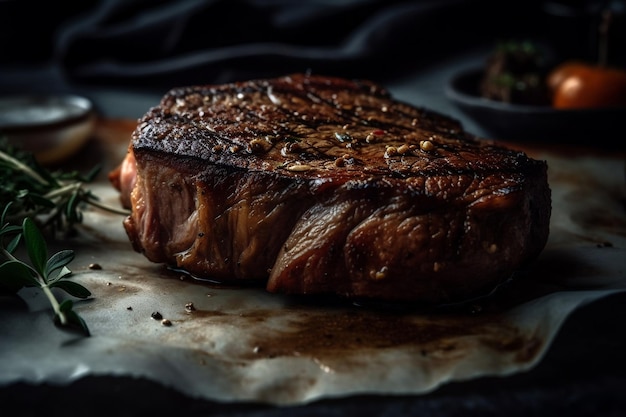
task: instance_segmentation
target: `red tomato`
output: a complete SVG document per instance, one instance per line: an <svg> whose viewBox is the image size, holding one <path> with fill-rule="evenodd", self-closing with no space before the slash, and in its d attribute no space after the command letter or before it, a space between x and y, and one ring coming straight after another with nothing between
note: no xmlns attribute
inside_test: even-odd
<svg viewBox="0 0 626 417"><path fill-rule="evenodd" d="M553 107L562 109L621 107L626 105L626 71L614 68L606 67L578 62L568 62L554 69L548 76L548 84L552 92L552 101Z"/></svg>

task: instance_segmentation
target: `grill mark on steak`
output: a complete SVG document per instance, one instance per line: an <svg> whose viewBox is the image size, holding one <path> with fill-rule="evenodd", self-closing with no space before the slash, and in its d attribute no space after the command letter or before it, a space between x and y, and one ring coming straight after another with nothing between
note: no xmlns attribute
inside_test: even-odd
<svg viewBox="0 0 626 417"><path fill-rule="evenodd" d="M405 129L410 120L417 119L420 114L413 111L412 117L401 111L397 112L396 116L406 119L403 126L398 124L397 120L393 123L372 119L373 123L363 118L375 112L376 108L365 104L360 105L362 115L348 112L336 103L318 94L316 102L324 104L333 117L328 116L324 118L309 117L305 119L296 116L292 106L273 106L270 114L266 117L256 109L252 109L256 118L266 121L271 120L282 120L280 124L273 124L273 130L265 129L258 124L254 126L255 136L270 135L285 137L289 136L298 137L302 136L302 132L291 129L287 126L306 127L311 130L318 130L324 126L328 126L335 131L342 126L353 124L352 129L375 128L387 129L389 134L395 135L395 130ZM296 89L289 89L278 82L277 85L271 86L274 93L289 97L297 102L314 94ZM301 154L308 160L317 158L328 159L339 155L326 156L323 151L316 151L323 148L318 142L314 147L305 143L303 147L309 151ZM220 132L223 141L230 140L226 145L231 146L237 145L236 138L242 136L242 132L236 129L232 132L223 128ZM251 86L241 89L236 88L231 94L258 94L259 86L255 83L251 83ZM232 126L239 121L229 117L223 118L213 115L215 123L222 126ZM181 99L197 93L190 89L175 90L172 95L172 99ZM200 95L208 95L212 94L216 97L225 96L223 90L213 89L200 89ZM187 118L188 122L193 125L197 118L190 114ZM341 93L339 87L335 86L328 95ZM250 115L249 109L244 109L238 115ZM325 114L329 112L322 109L316 109L316 113ZM388 95L380 93L379 97L389 100ZM433 115L428 115L425 119L440 119ZM435 123L435 132L440 131L439 124ZM403 106L399 104L395 106L402 110ZM452 123L446 119L448 127ZM307 136L316 132L306 132ZM458 127L455 123L454 128Z"/></svg>
<svg viewBox="0 0 626 417"><path fill-rule="evenodd" d="M257 280L266 282L268 291L301 294L336 294L344 297L436 303L457 301L486 292L537 257L547 241L550 212L550 198L546 163L468 134L455 119L394 100L385 89L370 82L300 74L285 77L212 86L195 86L173 89L142 117L132 137L124 169L111 174L112 183L121 190L122 201L133 210L124 225L134 248L153 261L166 263L200 277L221 280Z"/></svg>

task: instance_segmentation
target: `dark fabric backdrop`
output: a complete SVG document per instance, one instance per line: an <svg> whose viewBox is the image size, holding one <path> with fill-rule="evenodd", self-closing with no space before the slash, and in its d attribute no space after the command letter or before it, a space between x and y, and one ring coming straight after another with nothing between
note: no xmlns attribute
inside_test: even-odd
<svg viewBox="0 0 626 417"><path fill-rule="evenodd" d="M570 16L566 25L546 19L546 3L560 4L554 1L526 0L299 0L137 0L65 1L0 0L0 65L52 63L59 65L69 78L80 82L161 87L184 84L223 82L239 79L303 71L367 78L382 81L425 66L434 61L478 45L516 37L541 38L547 35L560 42L558 50L570 55L588 53L589 32ZM605 1L565 1L573 11L586 13Z"/></svg>

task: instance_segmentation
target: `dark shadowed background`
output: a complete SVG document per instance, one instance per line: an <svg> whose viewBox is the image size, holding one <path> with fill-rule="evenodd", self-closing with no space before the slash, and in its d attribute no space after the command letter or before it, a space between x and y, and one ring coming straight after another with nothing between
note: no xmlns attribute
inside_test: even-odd
<svg viewBox="0 0 626 417"><path fill-rule="evenodd" d="M383 82L425 68L440 60L480 46L491 46L500 40L515 38L534 39L548 42L559 56L570 58L595 58L595 31L601 7L616 2L615 10L623 9L621 2L528 0L524 1L470 0L411 1L387 0L299 0L229 0L126 0L40 2L29 0L2 0L0 4L0 65L6 69L16 66L35 67L49 65L57 67L68 81L80 83L127 86L133 88L163 89L182 84L215 83L308 70L318 73L369 78ZM624 35L613 36L614 60L624 60Z"/></svg>

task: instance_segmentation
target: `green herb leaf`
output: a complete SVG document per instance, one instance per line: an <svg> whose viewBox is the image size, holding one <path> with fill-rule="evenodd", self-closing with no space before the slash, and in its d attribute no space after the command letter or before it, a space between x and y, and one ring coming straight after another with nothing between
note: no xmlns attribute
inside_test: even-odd
<svg viewBox="0 0 626 417"><path fill-rule="evenodd" d="M9 253L13 253L19 244L20 240L21 242L22 237L21 232L20 234L15 236L9 243L6 248L7 252Z"/></svg>
<svg viewBox="0 0 626 417"><path fill-rule="evenodd" d="M61 325L61 318L57 315L55 318L55 323L65 329L72 330L76 331L86 336L90 336L90 332L88 327L85 322L73 309L73 302L70 300L65 300L60 304L60 308L61 314L63 314L67 322L65 325Z"/></svg>
<svg viewBox="0 0 626 417"><path fill-rule="evenodd" d="M19 291L22 287L36 287L41 285L33 275L33 271L26 265L19 261L10 260L0 265L0 276L3 278L0 281L0 287L12 293Z"/></svg>
<svg viewBox="0 0 626 417"><path fill-rule="evenodd" d="M97 165L83 177L84 182L92 182L97 176L101 170L103 166Z"/></svg>
<svg viewBox="0 0 626 417"><path fill-rule="evenodd" d="M56 281L69 276L72 274L72 271L68 268L64 266L61 270L57 275L56 278L53 278L53 281Z"/></svg>
<svg viewBox="0 0 626 417"><path fill-rule="evenodd" d="M55 208L55 203L47 198L41 195L31 191L27 190L20 190L16 198L26 201L28 206L37 206L37 205L48 208Z"/></svg>
<svg viewBox="0 0 626 417"><path fill-rule="evenodd" d="M65 267L73 260L75 256L74 251L70 250L63 250L54 254L50 258L46 263L44 271L44 275L48 282L61 278L59 272Z"/></svg>
<svg viewBox="0 0 626 417"><path fill-rule="evenodd" d="M58 280L48 285L52 288L54 287L62 289L69 294L73 296L81 299L85 299L91 296L91 292L86 288L80 284L73 281L65 280Z"/></svg>
<svg viewBox="0 0 626 417"><path fill-rule="evenodd" d="M0 229L0 240L5 236L16 234L13 238L9 243L5 249L9 253L13 253L16 248L21 240L22 232L21 226L11 225L7 223Z"/></svg>
<svg viewBox="0 0 626 417"><path fill-rule="evenodd" d="M5 224L0 230L0 236L8 234L21 233L22 228L20 226L14 225Z"/></svg>
<svg viewBox="0 0 626 417"><path fill-rule="evenodd" d="M36 271L45 279L45 268L47 257L47 246L44 238L32 219L28 217L24 219L22 227L25 241L27 246L29 257Z"/></svg>
<svg viewBox="0 0 626 417"><path fill-rule="evenodd" d="M65 215L70 222L80 222L80 217L78 211L78 205L80 201L78 191L74 191L70 196L66 204Z"/></svg>

